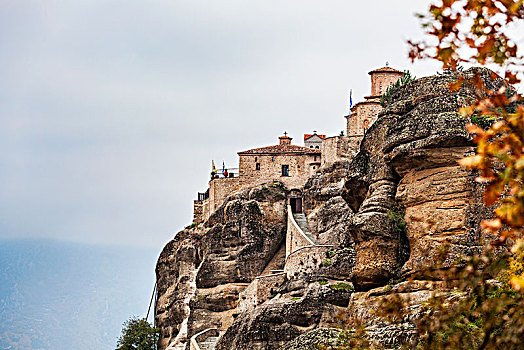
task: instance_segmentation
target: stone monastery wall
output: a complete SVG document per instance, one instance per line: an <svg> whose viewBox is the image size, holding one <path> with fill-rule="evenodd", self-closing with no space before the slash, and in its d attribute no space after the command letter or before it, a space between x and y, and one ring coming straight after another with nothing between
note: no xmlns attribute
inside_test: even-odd
<svg viewBox="0 0 524 350"><path fill-rule="evenodd" d="M241 182L239 178L236 178L222 178L214 179L209 182L209 210L211 213L218 209L225 201L229 195L241 188Z"/></svg>
<svg viewBox="0 0 524 350"><path fill-rule="evenodd" d="M356 105L355 111L350 117L349 124L349 128L348 135L363 135L366 129L368 129L376 120L378 114L382 108L378 102L373 102L364 102L360 104Z"/></svg>
<svg viewBox="0 0 524 350"><path fill-rule="evenodd" d="M377 72L373 73L372 86L372 96L379 96L385 93L388 87L397 81L403 74L392 74L388 72Z"/></svg>
<svg viewBox="0 0 524 350"><path fill-rule="evenodd" d="M325 265L329 266L330 262L329 257L329 252L333 250L335 246L329 245L312 245L308 246L302 247L294 251L286 258L285 271L287 278L290 279L294 277L297 277L302 274L309 274Z"/></svg>
<svg viewBox="0 0 524 350"><path fill-rule="evenodd" d="M270 299L277 289L284 281L286 276L285 272L281 272L277 273L256 277L250 285L243 291L239 295L239 302L236 310L240 313L253 309L258 305Z"/></svg>
<svg viewBox="0 0 524 350"><path fill-rule="evenodd" d="M290 189L303 187L309 177L317 171L320 166L321 160L321 155L310 155L284 154L282 155L240 155L239 164L239 177L241 178L242 184L251 185L267 182L273 179L281 181L286 187ZM282 165L289 165L289 176L282 176ZM257 170L256 163L260 164L260 170Z"/></svg>
<svg viewBox="0 0 524 350"><path fill-rule="evenodd" d="M331 164L342 159L346 159L351 158L357 154L360 147L360 143L363 137L359 135L353 135L351 136L337 136L324 139L322 145L322 154L321 158L322 160L321 167Z"/></svg>

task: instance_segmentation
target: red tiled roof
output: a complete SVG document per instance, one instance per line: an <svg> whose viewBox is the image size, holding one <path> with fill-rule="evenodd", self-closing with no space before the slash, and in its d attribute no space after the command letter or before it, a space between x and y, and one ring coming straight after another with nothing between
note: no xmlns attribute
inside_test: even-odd
<svg viewBox="0 0 524 350"><path fill-rule="evenodd" d="M320 154L322 150L318 149L310 149L310 148L293 145L289 145L277 145L264 147L238 152L238 155L257 154Z"/></svg>
<svg viewBox="0 0 524 350"><path fill-rule="evenodd" d="M404 73L400 71L390 67L381 67L383 68L376 69L369 72L368 73L368 74L377 73L385 72L390 73L402 74Z"/></svg>
<svg viewBox="0 0 524 350"><path fill-rule="evenodd" d="M322 139L325 139L326 137L326 135L312 134L304 134L304 141L305 141L311 137L315 135L316 135Z"/></svg>

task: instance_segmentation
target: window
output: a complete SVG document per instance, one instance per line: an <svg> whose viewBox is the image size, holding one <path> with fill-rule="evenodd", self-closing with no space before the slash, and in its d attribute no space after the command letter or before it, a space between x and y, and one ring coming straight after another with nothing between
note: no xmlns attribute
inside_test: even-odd
<svg viewBox="0 0 524 350"><path fill-rule="evenodd" d="M313 148L313 145L308 146L311 148Z"/></svg>
<svg viewBox="0 0 524 350"><path fill-rule="evenodd" d="M317 169L315 168L317 167L313 166L313 170Z"/></svg>
<svg viewBox="0 0 524 350"><path fill-rule="evenodd" d="M272 162L274 162L275 158L276 157L272 157Z"/></svg>
<svg viewBox="0 0 524 350"><path fill-rule="evenodd" d="M256 163L258 159L258 158L256 156L254 159Z"/></svg>
<svg viewBox="0 0 524 350"><path fill-rule="evenodd" d="M315 155L314 157L314 161L316 161L317 160L317 156Z"/></svg>
<svg viewBox="0 0 524 350"><path fill-rule="evenodd" d="M289 176L289 165L282 165L282 176Z"/></svg>
<svg viewBox="0 0 524 350"><path fill-rule="evenodd" d="M256 170L260 170L260 163L256 163Z"/></svg>
<svg viewBox="0 0 524 350"><path fill-rule="evenodd" d="M319 148L318 144L317 146L315 146L316 149L320 149Z"/></svg>

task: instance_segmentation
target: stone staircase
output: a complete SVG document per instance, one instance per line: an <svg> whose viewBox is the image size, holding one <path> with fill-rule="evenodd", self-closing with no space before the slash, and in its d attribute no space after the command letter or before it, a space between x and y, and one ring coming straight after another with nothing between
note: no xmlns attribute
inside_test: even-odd
<svg viewBox="0 0 524 350"><path fill-rule="evenodd" d="M311 233L308 227L306 217L304 213L293 213L293 217L295 221L302 231L310 240L316 244L316 239Z"/></svg>
<svg viewBox="0 0 524 350"><path fill-rule="evenodd" d="M209 328L198 333L192 336L190 340L190 350L214 350L220 336L220 332L215 328Z"/></svg>
<svg viewBox="0 0 524 350"><path fill-rule="evenodd" d="M198 343L200 350L214 350L218 341L219 337L217 336L210 336L203 341Z"/></svg>

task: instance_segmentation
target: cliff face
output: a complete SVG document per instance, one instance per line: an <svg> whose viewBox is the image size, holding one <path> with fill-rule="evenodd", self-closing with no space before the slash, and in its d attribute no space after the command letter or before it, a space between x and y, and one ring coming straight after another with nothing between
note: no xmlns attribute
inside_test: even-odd
<svg viewBox="0 0 524 350"><path fill-rule="evenodd" d="M161 329L160 349L176 345L186 346L188 336L210 327L227 328L232 321L238 301L238 295L254 278L262 273L283 243L286 229L285 190L280 184L270 184L253 188L236 194L215 212L206 223L179 232L172 241L168 243L160 255L156 269L157 277L158 299L155 316L157 324Z"/></svg>
<svg viewBox="0 0 524 350"><path fill-rule="evenodd" d="M474 175L459 166L456 161L473 150L470 136L465 130L465 124L470 122L457 113L459 108L469 104L482 93L468 83L456 92L449 91L449 84L456 80L457 76L435 76L416 80L393 93L388 104L362 141L360 152L351 164L345 185L348 199L358 209L350 228L350 233L356 243L357 257L353 280L360 289L368 289L385 284L401 270L403 274L413 273L432 260L444 243L449 247L448 265L461 255L476 253L480 247L480 235L479 222L488 212L482 205L480 189L474 182ZM478 72L489 88L497 90L505 83L502 79L491 80L491 71L484 69L471 69L464 73L468 79ZM405 211L407 242L396 228L395 216ZM361 197L363 187L368 189L366 195Z"/></svg>
<svg viewBox="0 0 524 350"><path fill-rule="evenodd" d="M489 210L482 205L480 186L474 182L474 175L458 166L456 161L474 149L464 126L468 121L456 113L457 109L483 94L468 83L455 93L449 90L449 83L456 80L456 76L435 76L417 80L395 91L377 120L363 137L358 154L351 160L343 160L331 164L309 179L303 190L304 205L308 228L318 244L331 246L328 256L314 269L285 279L273 289L269 300L241 313L236 309L240 293L258 276L283 268L282 248L286 231L286 190L279 184L264 185L242 191L231 198L205 223L182 231L164 248L157 265L158 297L156 320L162 330L161 349L178 344L187 346L186 338L206 328L217 328L222 332L216 349L314 349L315 340L331 334L333 330L318 330L336 325L365 324L372 338L389 345L408 341L417 335L413 321L421 317L420 306L429 297L431 290L442 288L437 275L428 278L419 271L431 263L444 245L450 250L445 265L451 265L462 255L470 255L480 250L483 238L479 229L479 221L489 215ZM372 312L384 297L393 294L408 298L413 305L413 313L407 320L393 324L381 321ZM478 73L490 89L497 89L504 84L502 79L492 79L490 70L471 69L464 73L468 78ZM415 276L415 282L392 283L407 276Z"/></svg>

